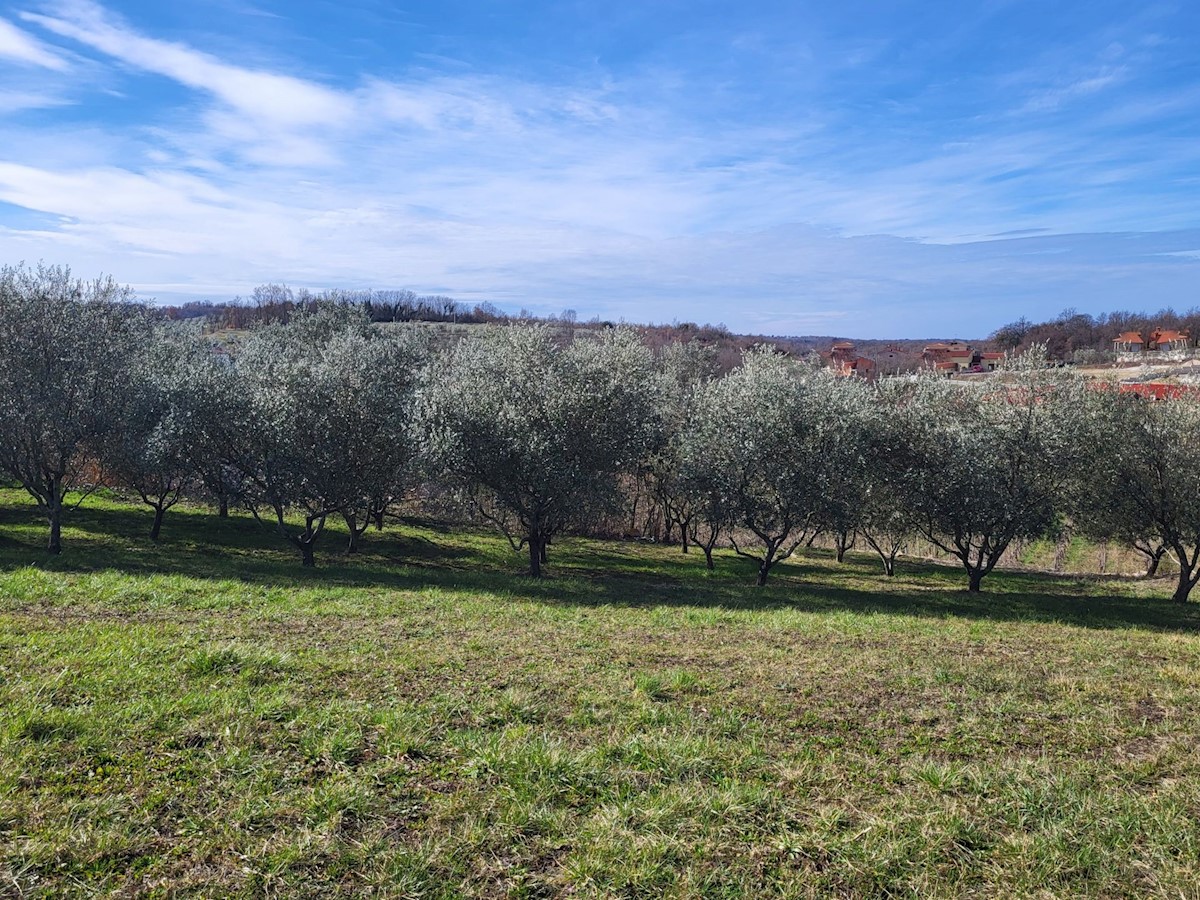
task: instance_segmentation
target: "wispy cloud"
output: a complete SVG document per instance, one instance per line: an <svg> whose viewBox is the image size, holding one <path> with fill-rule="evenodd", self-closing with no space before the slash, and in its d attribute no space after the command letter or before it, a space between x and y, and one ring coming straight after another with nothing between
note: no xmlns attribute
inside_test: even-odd
<svg viewBox="0 0 1200 900"><path fill-rule="evenodd" d="M58 71L65 71L68 67L66 60L43 43L5 19L0 18L0 59Z"/></svg>
<svg viewBox="0 0 1200 900"><path fill-rule="evenodd" d="M724 320L733 327L778 332L827 328L849 333L929 333L934 320L959 333L978 333L1039 303L1087 308L1129 291L1129 299L1182 297L1196 270L1192 244L1170 236L1196 228L1200 137L1189 123L1200 114L1200 96L1189 85L1152 79L1154 55L1178 50L1131 39L1118 50L1108 35L1029 55L1023 66L984 65L955 81L912 62L911 35L858 34L834 40L813 20L798 42L770 22L685 35L691 58L656 51L634 62L508 66L445 61L447 47L430 38L405 66L357 64L316 73L282 55L233 56L217 42L169 40L91 0L58 0L19 15L28 32L7 26L53 64L15 57L0 30L0 55L54 82L13 84L8 122L0 124L0 202L39 213L35 220L0 218L0 246L7 257L69 260L172 295L244 293L259 280L278 279L311 285L400 285L551 310L572 306L585 315ZM930 56L959 54L972 39L986 46L995 22L979 15L923 47ZM57 118L24 120L17 109L42 110L79 98ZM1148 233L1144 245L1105 241L1100 232Z"/></svg>

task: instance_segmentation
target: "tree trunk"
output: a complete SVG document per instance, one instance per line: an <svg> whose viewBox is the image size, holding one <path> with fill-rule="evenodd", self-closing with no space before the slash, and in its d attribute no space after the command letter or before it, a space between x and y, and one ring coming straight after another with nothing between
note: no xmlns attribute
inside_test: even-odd
<svg viewBox="0 0 1200 900"><path fill-rule="evenodd" d="M894 557L885 556L882 557L885 574L889 577L893 577L895 574L895 570Z"/></svg>
<svg viewBox="0 0 1200 900"><path fill-rule="evenodd" d="M384 518L385 512L384 508L381 506L373 510L372 514L374 521L375 530L381 532L384 527Z"/></svg>
<svg viewBox="0 0 1200 900"><path fill-rule="evenodd" d="M218 518L225 519L229 517L229 503L228 494L223 491L218 494Z"/></svg>
<svg viewBox="0 0 1200 900"><path fill-rule="evenodd" d="M981 592L981 584L984 574L982 570L978 569L968 569L969 581L968 592L977 593Z"/></svg>
<svg viewBox="0 0 1200 900"><path fill-rule="evenodd" d="M150 539L154 542L158 542L160 538L161 529L165 513L165 507L161 505L151 505L154 510L154 517L150 533Z"/></svg>
<svg viewBox="0 0 1200 900"><path fill-rule="evenodd" d="M356 515L352 513L343 513L343 518L347 527L349 535L347 547L345 551L347 555L357 553L359 548L359 537L361 533L359 529Z"/></svg>
<svg viewBox="0 0 1200 900"><path fill-rule="evenodd" d="M48 511L50 529L47 549L50 554L56 555L61 554L62 550L61 533L61 507L55 502Z"/></svg>
<svg viewBox="0 0 1200 900"><path fill-rule="evenodd" d="M756 586L765 586L767 583L770 565L765 559L761 564L758 573L756 581Z"/></svg>
<svg viewBox="0 0 1200 900"><path fill-rule="evenodd" d="M544 536L543 536L539 543L539 559L541 564L547 564L547 548L549 544L549 538Z"/></svg>
<svg viewBox="0 0 1200 900"><path fill-rule="evenodd" d="M846 551L854 546L856 537L855 533L841 532L836 532L835 537L836 561L843 564Z"/></svg>
<svg viewBox="0 0 1200 900"><path fill-rule="evenodd" d="M540 537L535 534L530 534L528 541L528 546L530 565L529 573L532 577L539 578L542 576L541 566L543 549L540 545Z"/></svg>
<svg viewBox="0 0 1200 900"><path fill-rule="evenodd" d="M711 546L701 545L703 551L705 556L706 569L710 571L715 570L712 553L713 549Z"/></svg>
<svg viewBox="0 0 1200 900"><path fill-rule="evenodd" d="M307 517L304 530L298 535L290 534L286 529L282 505L275 506L280 533L290 542L300 550L302 557L302 566L308 568L315 567L315 545L323 530L326 519L325 515Z"/></svg>
<svg viewBox="0 0 1200 900"><path fill-rule="evenodd" d="M47 547L48 552L53 555L57 555L62 552L61 531L61 521L63 509L62 475L50 475L48 480L45 509L49 525L49 533Z"/></svg>
<svg viewBox="0 0 1200 900"><path fill-rule="evenodd" d="M689 542L688 533L686 525L681 523L681 550L686 555L689 551Z"/></svg>
<svg viewBox="0 0 1200 900"><path fill-rule="evenodd" d="M1149 555L1149 562L1144 577L1150 578L1155 576L1159 567L1161 560L1165 554L1166 547L1161 547L1154 553Z"/></svg>
<svg viewBox="0 0 1200 900"><path fill-rule="evenodd" d="M1182 557L1179 557L1180 569L1176 589L1171 599L1177 603L1187 603L1194 583L1192 577L1194 566L1188 566L1184 561Z"/></svg>

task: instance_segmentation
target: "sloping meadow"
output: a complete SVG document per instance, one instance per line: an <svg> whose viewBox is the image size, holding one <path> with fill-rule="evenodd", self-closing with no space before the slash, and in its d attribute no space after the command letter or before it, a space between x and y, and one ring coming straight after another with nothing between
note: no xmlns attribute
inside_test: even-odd
<svg viewBox="0 0 1200 900"><path fill-rule="evenodd" d="M414 522L367 535L359 555L308 572L244 515L224 520L187 507L159 546L142 537L145 513L113 501L92 501L71 520L67 553L50 560L41 548L35 509L4 491L0 527L0 892L20 896L628 896L1194 896L1200 879L1200 610L1166 601L1167 584L995 572L986 595L966 594L956 570L901 560L895 579L880 578L877 559L813 551L781 565L769 586L753 588L751 564L718 550L715 573L706 575L702 557L652 545L560 539L551 578L531 580L502 539Z"/></svg>

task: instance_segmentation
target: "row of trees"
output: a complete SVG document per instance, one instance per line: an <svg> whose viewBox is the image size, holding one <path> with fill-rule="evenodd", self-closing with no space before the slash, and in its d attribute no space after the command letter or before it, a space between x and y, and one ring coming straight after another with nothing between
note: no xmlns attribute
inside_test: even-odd
<svg viewBox="0 0 1200 900"><path fill-rule="evenodd" d="M1147 336L1155 329L1188 330L1194 335L1200 335L1200 309L1193 308L1181 313L1168 307L1153 314L1122 311L1115 311L1094 316L1068 308L1051 320L1035 323L1025 318L1006 324L992 334L988 339L1001 349L1008 351L1021 351L1036 346L1045 346L1051 358L1063 360L1086 359L1090 356L1107 356L1112 349L1113 338L1124 332L1131 331Z"/></svg>
<svg viewBox="0 0 1200 900"><path fill-rule="evenodd" d="M285 321L296 311L311 311L321 306L336 305L359 307L371 322L426 322L476 324L498 323L533 318L533 314L524 309L516 316L511 316L487 300L473 305L443 295L420 295L408 289L337 289L315 292L303 288L295 290L286 285L269 283L256 287L249 298L237 298L231 302L195 301L159 308L163 316L177 320L203 319L221 328L242 329L273 321ZM562 314L550 318L574 322L574 310L564 310Z"/></svg>
<svg viewBox="0 0 1200 900"><path fill-rule="evenodd" d="M321 304L255 329L233 355L196 330L151 314L111 281L80 283L60 268L0 269L0 474L27 489L49 521L49 551L59 553L67 499L106 481L135 492L152 511L151 537L158 539L167 511L184 496L209 496L224 513L236 503L293 545L307 566L331 516L346 522L352 553L362 533L404 498L449 494L505 534L539 576L554 536L568 530L587 531L649 497L685 550L698 546L712 568L714 548L722 544L755 561L760 585L778 564L825 533L842 551L859 535L891 575L904 540L919 534L959 560L975 592L1012 543L1067 527L1140 547L1153 564L1169 552L1180 564L1176 600L1186 600L1200 573L1200 404L1190 399L1157 404L1092 386L1028 353L985 388L918 376L866 385L763 347L749 350L735 369L723 373L715 349L694 341L652 349L631 329L585 331L547 325L507 325L484 329L437 353L421 343L418 330L376 328L356 306Z"/></svg>

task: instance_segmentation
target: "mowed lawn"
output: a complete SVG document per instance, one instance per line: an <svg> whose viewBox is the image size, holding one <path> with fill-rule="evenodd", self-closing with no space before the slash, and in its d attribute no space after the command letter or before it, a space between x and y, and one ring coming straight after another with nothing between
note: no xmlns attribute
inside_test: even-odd
<svg viewBox="0 0 1200 900"><path fill-rule="evenodd" d="M93 498L71 517L61 559L42 552L43 525L19 492L0 490L0 896L384 896L411 897L1200 896L1200 607L1169 604L1170 584L995 573L980 596L966 595L959 571L909 561L892 580L865 554L840 565L821 552L781 566L768 588L753 587L751 566L725 554L709 577L701 555L667 547L564 539L550 548L550 576L539 583L519 574L522 560L495 536L407 522L368 536L361 556L342 558L338 532L323 538L316 571L301 570L298 555L243 515L223 522L201 508L169 513L160 547L145 539L150 515L135 506Z"/></svg>

